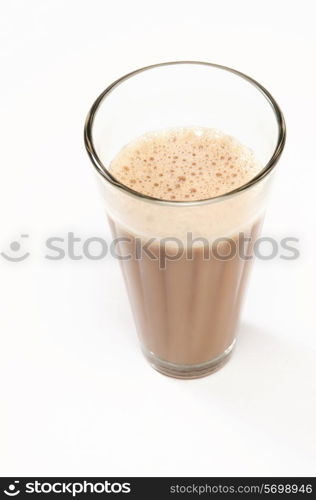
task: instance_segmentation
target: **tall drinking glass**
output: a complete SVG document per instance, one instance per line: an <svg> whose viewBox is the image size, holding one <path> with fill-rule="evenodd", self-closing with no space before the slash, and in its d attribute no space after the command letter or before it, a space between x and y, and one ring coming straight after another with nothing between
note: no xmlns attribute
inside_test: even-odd
<svg viewBox="0 0 316 500"><path fill-rule="evenodd" d="M227 361L233 350L241 307L253 256L253 246L260 230L275 166L282 152L285 141L285 125L281 111L270 93L253 79L235 70L215 64L189 61L158 64L137 70L112 83L95 101L87 117L85 128L85 144L99 180L112 232L119 253L121 265L143 353L153 367L164 374L181 378L193 378L207 375L220 367ZM111 172L111 161L124 146L146 132L186 126L214 128L234 137L253 151L263 168L249 182L220 196L194 201L167 201L140 193L119 182Z"/></svg>

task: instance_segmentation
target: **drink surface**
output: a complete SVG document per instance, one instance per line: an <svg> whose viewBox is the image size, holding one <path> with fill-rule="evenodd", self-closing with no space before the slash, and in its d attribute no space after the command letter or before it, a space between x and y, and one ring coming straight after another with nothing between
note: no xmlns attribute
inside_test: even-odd
<svg viewBox="0 0 316 500"><path fill-rule="evenodd" d="M214 129L198 127L183 127L148 133L136 139L124 147L111 163L110 168L112 175L122 183L135 190L146 195L161 199L175 201L192 201L215 197L233 190L245 184L260 172L262 166L255 157L252 151L232 137Z"/></svg>

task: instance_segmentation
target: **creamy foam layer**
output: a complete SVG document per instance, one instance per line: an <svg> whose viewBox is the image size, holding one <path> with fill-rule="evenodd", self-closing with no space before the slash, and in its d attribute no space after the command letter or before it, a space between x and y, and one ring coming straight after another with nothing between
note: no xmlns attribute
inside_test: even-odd
<svg viewBox="0 0 316 500"><path fill-rule="evenodd" d="M145 134L128 144L122 149L111 163L110 170L114 177L127 186L141 193L161 199L175 201L189 201L205 199L215 197L233 190L245 184L261 171L262 166L255 157L252 151L240 143L234 138L214 129L190 127L183 127Z"/></svg>

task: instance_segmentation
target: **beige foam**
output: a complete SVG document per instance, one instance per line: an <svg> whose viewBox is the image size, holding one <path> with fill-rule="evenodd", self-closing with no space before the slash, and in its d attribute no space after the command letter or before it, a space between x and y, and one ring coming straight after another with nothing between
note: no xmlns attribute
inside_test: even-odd
<svg viewBox="0 0 316 500"><path fill-rule="evenodd" d="M228 192L246 183L262 169L262 165L258 162L251 150L240 143L234 138L214 129L204 128L182 127L146 134L131 142L123 148L112 162L110 166L111 173L122 183L135 190L147 195L165 200L190 201L211 198Z"/></svg>
<svg viewBox="0 0 316 500"><path fill-rule="evenodd" d="M126 184L132 180L139 181L131 184L134 190L140 190L142 181L144 186L143 191L156 197L161 196L168 201L156 201L141 197L114 185L99 175L101 191L104 198L109 216L127 231L144 239L174 237L186 243L188 233L192 233L193 238L205 237L211 242L220 237L230 237L236 235L241 231L247 231L262 215L265 209L267 196L270 189L271 173L247 189L220 197L217 196L248 181L262 168L251 151L234 139L216 130L200 128L179 128L145 135L122 148L108 167L116 177L125 175L119 179ZM201 168L197 165L184 166L185 162L172 163L175 158L168 158L171 148L178 148L175 155L182 159L188 160L188 151L197 155L204 166L201 176L192 176L192 184L177 182L176 176L183 175L189 179L188 171L197 173L192 167ZM156 159L148 162L136 160L140 155L143 160L152 157ZM161 146L160 155L158 147L151 153L154 143ZM192 148L207 145L207 150ZM166 174L166 180L161 180L160 173ZM177 203L173 203L173 197L177 193ZM176 172L170 172L170 162ZM231 162L232 168L226 166L225 162ZM186 149L180 147L180 142L185 144ZM161 157L164 161L158 162L157 157ZM210 158L211 150L215 159ZM220 170L222 176L215 175ZM202 198L209 198L202 201L196 201ZM190 192L193 187L197 192ZM180 188L175 186L180 183ZM171 140L176 137L176 141Z"/></svg>

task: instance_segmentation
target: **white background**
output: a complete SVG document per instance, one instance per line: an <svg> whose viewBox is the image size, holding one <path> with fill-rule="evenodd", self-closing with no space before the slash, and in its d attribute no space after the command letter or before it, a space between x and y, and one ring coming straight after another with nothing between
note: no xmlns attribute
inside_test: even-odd
<svg viewBox="0 0 316 500"><path fill-rule="evenodd" d="M315 287L315 118L316 114L315 21L312 1L215 1L211 0L109 1L1 1L1 143L0 250L9 254L12 240L24 243L20 251L32 253L24 262L12 263L0 256L1 352L0 475L226 475L315 475L316 368ZM126 72L148 64L177 59L205 60L231 66L256 78L272 92L284 112L288 128L287 147L280 162L263 234L277 237L298 236L301 256L297 261L257 261L244 311L236 353L224 369L202 380L182 381L165 377L150 369L140 353L118 265L111 257L104 261L70 260L51 262L44 258L47 236L64 236L70 230L80 237L109 236L104 210L96 186L93 171L84 149L82 137L85 116L94 98L112 81Z"/></svg>

